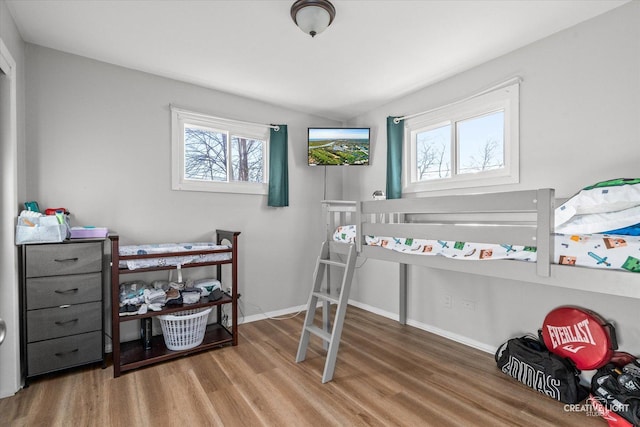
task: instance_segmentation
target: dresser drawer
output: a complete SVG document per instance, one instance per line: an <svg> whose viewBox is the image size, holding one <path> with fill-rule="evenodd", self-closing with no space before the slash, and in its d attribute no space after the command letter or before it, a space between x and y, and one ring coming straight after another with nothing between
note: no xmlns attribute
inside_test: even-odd
<svg viewBox="0 0 640 427"><path fill-rule="evenodd" d="M27 349L28 375L31 376L92 362L102 361L102 342L101 331L88 333L28 344Z"/></svg>
<svg viewBox="0 0 640 427"><path fill-rule="evenodd" d="M93 331L102 330L102 306L101 302L89 303L51 308L27 311L27 342L31 343L33 342L66 336Z"/></svg>
<svg viewBox="0 0 640 427"><path fill-rule="evenodd" d="M77 274L95 272L100 272L102 269L102 242L87 242L85 243L51 244L41 245L28 245L26 248L26 277L37 277L58 275Z"/></svg>
<svg viewBox="0 0 640 427"><path fill-rule="evenodd" d="M102 301L102 278L101 273L84 274L67 276L58 276L31 278L26 280L26 302L27 310L37 309L51 307L56 307L66 304L75 304L98 301Z"/></svg>

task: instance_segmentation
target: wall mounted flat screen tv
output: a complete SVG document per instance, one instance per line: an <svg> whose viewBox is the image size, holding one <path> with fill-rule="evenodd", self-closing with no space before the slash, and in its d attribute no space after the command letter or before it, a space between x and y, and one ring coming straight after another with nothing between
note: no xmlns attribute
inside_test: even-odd
<svg viewBox="0 0 640 427"><path fill-rule="evenodd" d="M370 128L308 128L308 164L312 166L323 166L336 165L340 166L353 165L369 165Z"/></svg>

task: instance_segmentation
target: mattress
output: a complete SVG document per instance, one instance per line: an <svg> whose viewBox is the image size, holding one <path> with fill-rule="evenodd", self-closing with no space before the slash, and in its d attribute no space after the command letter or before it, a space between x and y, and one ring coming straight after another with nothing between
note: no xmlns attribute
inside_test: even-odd
<svg viewBox="0 0 640 427"><path fill-rule="evenodd" d="M180 252L201 251L205 250L228 249L232 247L228 245L219 245L209 242L197 242L193 243L173 243L119 246L119 256L142 255L155 254L176 253L176 256L157 258L152 258L125 260L120 260L119 267L133 270L143 268L147 268L182 265L193 263L200 263L230 260L232 256L230 252L213 253L203 254L179 255Z"/></svg>
<svg viewBox="0 0 640 427"><path fill-rule="evenodd" d="M574 234L554 234L554 263L572 266L640 272L640 237L627 235L599 234L578 235ZM418 238L405 238L378 236L365 236L365 244L384 248L390 250L422 256L434 256L438 255L453 259L466 260L473 260L510 259L524 261L535 262L537 258L536 247L499 244L493 244L453 241L433 240ZM334 233L333 240L338 242L349 243L355 242L356 234L356 225L339 226Z"/></svg>
<svg viewBox="0 0 640 427"><path fill-rule="evenodd" d="M554 239L554 263L558 264L617 270L625 270L633 272L640 272L640 236L605 234L575 235L555 234Z"/></svg>

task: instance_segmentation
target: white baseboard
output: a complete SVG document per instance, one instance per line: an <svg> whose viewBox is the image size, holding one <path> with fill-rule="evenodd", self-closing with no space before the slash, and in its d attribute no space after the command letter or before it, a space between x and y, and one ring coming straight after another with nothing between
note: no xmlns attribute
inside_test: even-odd
<svg viewBox="0 0 640 427"><path fill-rule="evenodd" d="M491 345L473 340L467 337L447 331L437 327L409 319L407 319L407 325L426 331L445 338L482 351L487 353L494 354L496 349ZM241 323L247 323L259 320L290 315L302 311L306 310L306 305L302 305L271 312L263 313L245 317ZM387 311L353 300L349 300L349 304L364 310L389 319L399 321L399 314Z"/></svg>
<svg viewBox="0 0 640 427"><path fill-rule="evenodd" d="M349 304L364 310L381 316L387 318L397 321L400 319L398 314L382 310L376 307L372 306L356 301L350 299L348 302Z"/></svg>
<svg viewBox="0 0 640 427"><path fill-rule="evenodd" d="M496 350L494 346L471 339L467 337L444 330L436 327L412 320L408 319L406 324L417 328L465 345L482 351L491 354L495 354Z"/></svg>
<svg viewBox="0 0 640 427"><path fill-rule="evenodd" d="M409 319L407 319L407 325L426 331L473 348L483 351L487 353L494 354L496 350L494 346L473 340L467 337L447 331L437 327ZM399 315L395 313L384 311L372 306L355 301L349 300L349 304L362 309L387 318L398 321L399 319Z"/></svg>
<svg viewBox="0 0 640 427"><path fill-rule="evenodd" d="M239 321L239 324L248 323L260 320L269 319L276 319L279 317L286 317L298 313L306 311L306 304L300 306L285 308L285 309L262 313L257 314L245 317Z"/></svg>

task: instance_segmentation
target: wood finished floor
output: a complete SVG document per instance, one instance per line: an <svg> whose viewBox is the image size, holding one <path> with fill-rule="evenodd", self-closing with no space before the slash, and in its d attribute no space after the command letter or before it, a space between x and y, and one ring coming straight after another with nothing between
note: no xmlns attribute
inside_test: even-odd
<svg viewBox="0 0 640 427"><path fill-rule="evenodd" d="M114 380L112 367L103 370L98 366L40 378L14 396L0 400L0 426L184 426L545 426L607 426L603 420L580 412L565 411L563 404L541 395L499 372L491 355L353 307L349 306L333 382L321 384L324 355L320 341L313 336L305 363L294 363L304 313L286 321L265 320L241 325L239 345L211 351L126 373Z"/></svg>

